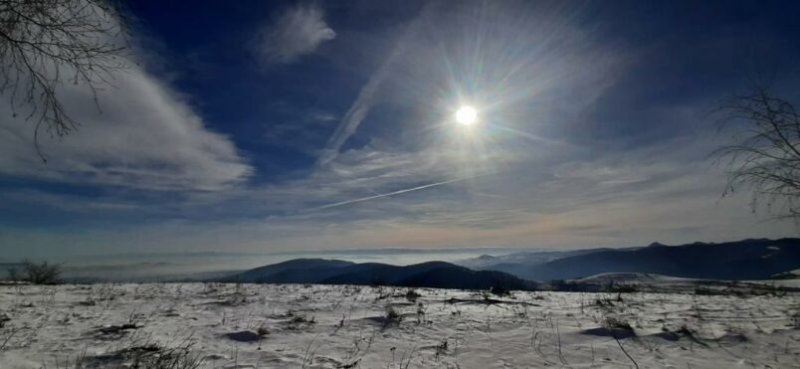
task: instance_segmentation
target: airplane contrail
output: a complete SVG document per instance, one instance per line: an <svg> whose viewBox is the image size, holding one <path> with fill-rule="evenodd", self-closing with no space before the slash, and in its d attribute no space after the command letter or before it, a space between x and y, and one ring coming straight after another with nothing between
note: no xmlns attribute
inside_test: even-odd
<svg viewBox="0 0 800 369"><path fill-rule="evenodd" d="M313 210L321 210L367 201L385 197L388 197L400 194L421 190L434 187L457 182L471 179L483 176L490 173L484 173L477 175L453 179L445 181L409 188L381 194L338 202L314 208Z"/></svg>
<svg viewBox="0 0 800 369"><path fill-rule="evenodd" d="M426 5L414 19L409 24L389 55L361 89L355 101L348 110L335 131L328 141L317 160L316 166L324 166L335 159L344 143L355 133L361 123L366 117L380 86L390 73L392 64L405 53L411 39L415 36L420 24L430 11L431 6Z"/></svg>

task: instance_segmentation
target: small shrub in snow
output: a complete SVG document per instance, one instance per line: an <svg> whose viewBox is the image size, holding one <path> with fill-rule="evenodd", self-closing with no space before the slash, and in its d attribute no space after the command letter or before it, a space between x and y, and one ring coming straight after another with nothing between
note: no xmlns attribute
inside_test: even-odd
<svg viewBox="0 0 800 369"><path fill-rule="evenodd" d="M390 305L386 305L385 312L385 318L387 323L396 322L398 323L402 320L402 316L394 307Z"/></svg>
<svg viewBox="0 0 800 369"><path fill-rule="evenodd" d="M506 296L510 296L511 292L507 289L506 289L502 287L494 286L489 289L489 293L493 294L493 295L502 297Z"/></svg>
<svg viewBox="0 0 800 369"><path fill-rule="evenodd" d="M502 303L502 301L497 299L493 298L491 293L487 291L485 291L481 294L482 298L482 303L491 305L492 304L497 304Z"/></svg>
<svg viewBox="0 0 800 369"><path fill-rule="evenodd" d="M437 359L441 356L445 355L447 353L448 349L448 343L447 339L443 339L440 344L435 347L435 356Z"/></svg>
<svg viewBox="0 0 800 369"><path fill-rule="evenodd" d="M417 315L417 323L420 324L424 322L425 320L426 313L424 304L420 301L417 306L416 317Z"/></svg>
<svg viewBox="0 0 800 369"><path fill-rule="evenodd" d="M137 369L198 369L205 360L191 351L192 343L185 343L174 347L163 346L152 343L141 344L133 343L129 347L125 347L107 354L95 356L88 356L84 353L76 358L71 362L56 362L56 369L124 368Z"/></svg>
<svg viewBox="0 0 800 369"><path fill-rule="evenodd" d="M316 324L315 317L308 318L305 316L300 315L296 315L291 318L290 322L294 324Z"/></svg>
<svg viewBox="0 0 800 369"><path fill-rule="evenodd" d="M128 331L135 330L141 328L141 327L133 323L126 323L121 325L112 325L104 327L98 329L97 332L104 335L121 335L127 333Z"/></svg>
<svg viewBox="0 0 800 369"><path fill-rule="evenodd" d="M627 322L615 317L606 317L603 323L603 327L610 329L615 329L629 331L634 331L633 327Z"/></svg>
<svg viewBox="0 0 800 369"><path fill-rule="evenodd" d="M254 332L249 330L243 330L245 331L240 331L228 333L223 336L233 341L242 342L253 342L260 341L264 335L258 332Z"/></svg>
<svg viewBox="0 0 800 369"><path fill-rule="evenodd" d="M608 287L609 292L626 293L632 293L639 292L639 286L638 286L634 284L613 284Z"/></svg>
<svg viewBox="0 0 800 369"><path fill-rule="evenodd" d="M415 303L418 298L422 296L419 293L412 289L409 289L405 295L405 298L410 302Z"/></svg>
<svg viewBox="0 0 800 369"><path fill-rule="evenodd" d="M26 260L21 263L20 270L11 267L8 271L9 278L14 281L27 282L33 284L57 284L61 282L61 277L62 269L60 265L46 262L36 263Z"/></svg>

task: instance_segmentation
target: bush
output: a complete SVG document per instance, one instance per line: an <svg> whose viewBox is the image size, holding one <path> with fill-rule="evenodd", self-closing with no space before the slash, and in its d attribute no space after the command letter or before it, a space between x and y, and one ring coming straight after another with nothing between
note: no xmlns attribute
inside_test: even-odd
<svg viewBox="0 0 800 369"><path fill-rule="evenodd" d="M106 354L93 357L82 357L75 360L74 369L106 368L158 369L199 369L203 364L204 360L198 355L193 353L191 349L193 344L189 342L185 342L178 346L170 347L158 345L154 343L133 344L128 347Z"/></svg>
<svg viewBox="0 0 800 369"><path fill-rule="evenodd" d="M405 298L410 302L414 303L420 296L421 298L421 294L412 289L409 289L405 295Z"/></svg>
<svg viewBox="0 0 800 369"><path fill-rule="evenodd" d="M609 329L615 329L633 332L634 331L633 327L627 322L615 317L606 317L603 323L603 326Z"/></svg>
<svg viewBox="0 0 800 369"><path fill-rule="evenodd" d="M402 319L402 315L392 306L387 304L385 308L385 312L386 312L385 318L387 322L397 322L399 323Z"/></svg>
<svg viewBox="0 0 800 369"><path fill-rule="evenodd" d="M615 285L610 285L608 289L610 291L608 292L627 293L634 293L639 292L639 286L638 286L634 284L613 284Z"/></svg>
<svg viewBox="0 0 800 369"><path fill-rule="evenodd" d="M511 295L511 293L509 290L502 287L496 286L494 286L489 289L489 293L490 293L496 296L502 297Z"/></svg>
<svg viewBox="0 0 800 369"><path fill-rule="evenodd" d="M48 263L49 262L35 263L25 259L21 264L20 269L12 268L8 271L9 278L14 281L20 281L35 284L55 284L60 283L62 271L61 265Z"/></svg>

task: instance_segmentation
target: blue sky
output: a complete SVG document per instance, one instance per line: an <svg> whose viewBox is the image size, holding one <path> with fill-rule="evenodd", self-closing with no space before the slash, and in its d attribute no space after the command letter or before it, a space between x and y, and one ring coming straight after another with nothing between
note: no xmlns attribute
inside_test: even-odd
<svg viewBox="0 0 800 369"><path fill-rule="evenodd" d="M747 192L723 198L724 170L707 159L709 152L730 139L731 132L718 132L712 111L725 96L743 91L751 80L767 75L772 89L791 99L796 97L800 29L796 21L799 5L793 2L656 2L385 1L301 1L136 1L129 6L134 19L127 69L99 92L99 110L85 86L64 84L58 92L81 127L68 137L41 140L48 163L41 163L33 146L33 124L6 113L0 125L0 245L8 258L57 254L208 251L245 252L371 248L549 247L564 248L712 241L796 235L796 224L768 220L768 214L751 212ZM454 123L453 113L463 103L477 107L479 122L469 128ZM4 100L0 109L11 112Z"/></svg>

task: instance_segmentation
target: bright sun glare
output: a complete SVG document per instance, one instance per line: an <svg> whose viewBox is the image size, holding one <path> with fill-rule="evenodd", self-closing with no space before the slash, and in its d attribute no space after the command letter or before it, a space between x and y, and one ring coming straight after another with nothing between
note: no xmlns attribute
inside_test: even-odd
<svg viewBox="0 0 800 369"><path fill-rule="evenodd" d="M459 107L455 114L455 118L457 123L464 125L471 125L477 121L477 111L474 107L467 105Z"/></svg>

